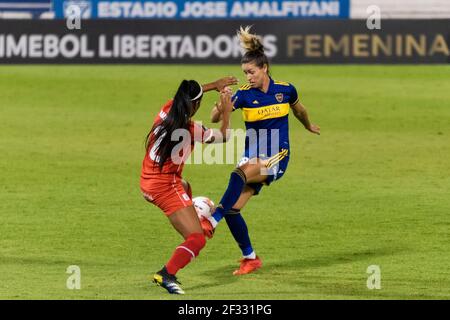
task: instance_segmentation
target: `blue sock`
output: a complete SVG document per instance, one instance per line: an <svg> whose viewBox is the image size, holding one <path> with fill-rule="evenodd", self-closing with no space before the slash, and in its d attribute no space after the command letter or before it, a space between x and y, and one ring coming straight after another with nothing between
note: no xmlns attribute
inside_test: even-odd
<svg viewBox="0 0 450 320"><path fill-rule="evenodd" d="M244 173L240 168L236 168L231 174L228 187L223 196L219 204L216 209L215 213L211 216L218 222L222 219L226 212L228 212L232 207L238 200L244 187L246 183L246 178Z"/></svg>
<svg viewBox="0 0 450 320"><path fill-rule="evenodd" d="M244 219L238 210L233 210L233 214L226 214L225 219L232 234L234 238L238 244L242 252L243 256L250 255L253 251L253 250L249 236L247 226Z"/></svg>

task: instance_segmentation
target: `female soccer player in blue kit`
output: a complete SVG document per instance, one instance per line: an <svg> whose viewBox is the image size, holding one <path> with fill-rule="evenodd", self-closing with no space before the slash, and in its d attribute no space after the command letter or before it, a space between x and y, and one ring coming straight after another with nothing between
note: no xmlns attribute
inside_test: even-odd
<svg viewBox="0 0 450 320"><path fill-rule="evenodd" d="M270 76L268 59L264 52L264 48L259 37L250 33L250 27L240 28L238 35L242 46L246 51L241 61L241 66L249 84L240 87L233 97L234 109L241 109L246 127L246 136L244 156L237 167L231 174L228 187L223 196L212 217L201 221L205 235L211 238L219 221L224 217L243 255L239 269L235 270L233 274L240 275L253 272L262 266L261 260L255 253L251 244L246 223L240 212L251 197L258 194L263 186L281 178L286 171L290 156L288 122L289 109L292 109L294 115L304 126L307 130L315 134L320 134L320 128L310 122L306 109L299 101L296 89L293 85L285 82L273 80ZM217 105L213 110L211 117L213 122L218 122L221 117L221 106Z"/></svg>

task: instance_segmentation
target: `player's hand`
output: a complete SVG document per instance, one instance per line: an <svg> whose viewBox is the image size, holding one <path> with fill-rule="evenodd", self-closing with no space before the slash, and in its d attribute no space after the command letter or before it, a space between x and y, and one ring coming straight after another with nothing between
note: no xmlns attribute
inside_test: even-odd
<svg viewBox="0 0 450 320"><path fill-rule="evenodd" d="M228 86L226 86L219 92L224 92L229 94L232 95L233 93L232 89Z"/></svg>
<svg viewBox="0 0 450 320"><path fill-rule="evenodd" d="M220 103L215 102L214 104L217 110L221 113L223 113L223 111L224 111L221 103L219 102ZM220 91L222 92L229 93L231 96L233 93L233 92L231 88L227 86L225 87Z"/></svg>
<svg viewBox="0 0 450 320"><path fill-rule="evenodd" d="M233 108L233 103L232 105L231 97L232 95L231 90L225 90L227 89L220 91L220 103L221 109L225 112L231 112Z"/></svg>
<svg viewBox="0 0 450 320"><path fill-rule="evenodd" d="M223 113L223 109L221 103L214 102L214 104L217 110L221 113Z"/></svg>
<svg viewBox="0 0 450 320"><path fill-rule="evenodd" d="M214 82L216 90L220 92L226 87L228 86L237 84L238 82L237 78L233 76L229 76L220 79Z"/></svg>
<svg viewBox="0 0 450 320"><path fill-rule="evenodd" d="M315 134L320 135L320 127L316 125L312 124L310 126L306 128L309 131Z"/></svg>

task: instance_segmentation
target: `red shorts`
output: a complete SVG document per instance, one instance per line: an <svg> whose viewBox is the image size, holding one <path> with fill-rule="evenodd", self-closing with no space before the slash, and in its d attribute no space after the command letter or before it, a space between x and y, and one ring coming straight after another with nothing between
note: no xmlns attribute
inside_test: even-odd
<svg viewBox="0 0 450 320"><path fill-rule="evenodd" d="M191 196L187 194L183 186L181 177L175 174L161 174L149 179L145 179L141 178L140 187L145 199L160 208L165 214L167 216L179 210L192 205L192 201Z"/></svg>

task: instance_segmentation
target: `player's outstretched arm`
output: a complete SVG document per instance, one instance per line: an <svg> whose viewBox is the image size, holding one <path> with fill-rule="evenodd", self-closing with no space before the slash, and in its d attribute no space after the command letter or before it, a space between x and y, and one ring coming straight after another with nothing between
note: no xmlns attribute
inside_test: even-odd
<svg viewBox="0 0 450 320"><path fill-rule="evenodd" d="M221 116L220 116L222 121L220 129L212 129L211 136L204 141L204 143L219 143L228 142L230 135L229 130L230 126L231 114L233 107L231 99L231 90L223 89L220 94L220 105L222 109Z"/></svg>
<svg viewBox="0 0 450 320"><path fill-rule="evenodd" d="M217 123L221 120L222 120L223 109L222 102L217 103L216 101L214 106L211 112L211 122L213 123ZM232 89L227 86L228 87L224 87L222 91L227 93L228 94L233 95L233 93ZM234 108L234 101L232 101L232 112Z"/></svg>
<svg viewBox="0 0 450 320"><path fill-rule="evenodd" d="M233 76L229 76L217 80L213 82L205 84L202 85L203 92L207 92L213 90L219 91L219 92L223 90L225 87L237 84L238 82L237 78Z"/></svg>
<svg viewBox="0 0 450 320"><path fill-rule="evenodd" d="M304 126L307 130L315 134L321 135L320 134L320 127L310 122L306 108L299 102L298 101L295 105L291 106L292 109L295 116Z"/></svg>
<svg viewBox="0 0 450 320"><path fill-rule="evenodd" d="M214 107L213 108L211 112L211 122L214 123L218 123L222 118L222 108L220 104L216 102Z"/></svg>

